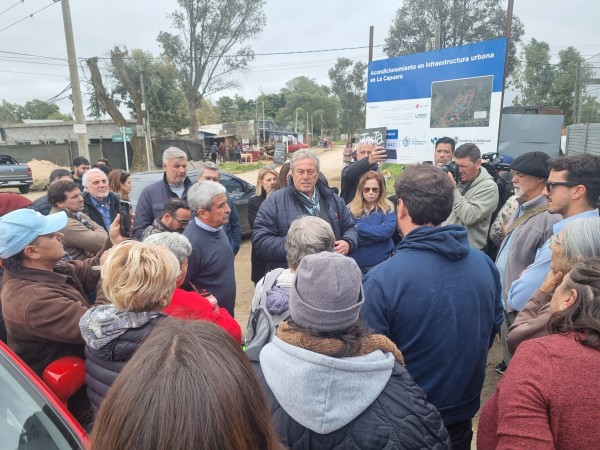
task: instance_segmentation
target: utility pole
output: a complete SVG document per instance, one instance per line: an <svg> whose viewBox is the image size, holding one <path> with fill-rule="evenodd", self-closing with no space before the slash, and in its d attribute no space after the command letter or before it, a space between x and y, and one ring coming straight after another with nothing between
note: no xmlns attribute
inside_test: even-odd
<svg viewBox="0 0 600 450"><path fill-rule="evenodd" d="M581 61L578 62L576 69L574 101L573 110L573 118L572 116L573 123L578 124L580 123L580 114L581 92Z"/></svg>
<svg viewBox="0 0 600 450"><path fill-rule="evenodd" d="M441 38L442 24L440 19L439 18L436 22L434 40L434 49L437 50L441 48Z"/></svg>
<svg viewBox="0 0 600 450"><path fill-rule="evenodd" d="M73 34L69 4L68 0L61 0L65 35L67 49L70 78L72 93L72 99L76 124L81 124L85 126L86 122L83 108L77 62L77 58L75 50ZM89 160L90 158L87 137L87 133L77 133L78 147L79 156L82 156Z"/></svg>
<svg viewBox="0 0 600 450"><path fill-rule="evenodd" d="M150 118L145 97L145 89L143 72L140 72L141 93L142 97L142 103L141 108L143 112L143 121L145 132L145 140L147 159L147 167L148 171L151 171L154 164L151 165L151 160L153 163L152 152L151 133L150 122Z"/></svg>
<svg viewBox="0 0 600 450"><path fill-rule="evenodd" d="M370 26L369 33L369 45L368 60L370 63L373 59L373 48L374 30L374 26Z"/></svg>

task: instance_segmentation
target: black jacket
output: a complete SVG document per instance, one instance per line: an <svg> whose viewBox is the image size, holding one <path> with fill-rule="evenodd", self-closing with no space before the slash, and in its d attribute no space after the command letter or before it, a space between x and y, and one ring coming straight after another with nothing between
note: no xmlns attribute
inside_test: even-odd
<svg viewBox="0 0 600 450"><path fill-rule="evenodd" d="M108 391L123 368L146 337L150 334L162 316L160 316L138 328L130 329L123 334L100 349L96 350L86 345L85 350L85 358L86 380L87 394L94 412L98 410Z"/></svg>
<svg viewBox="0 0 600 450"><path fill-rule="evenodd" d="M252 366L263 388L270 406L276 430L283 444L290 449L333 450L359 449L364 450L389 449L451 449L450 439L437 410L426 401L424 392L414 382L405 368L397 363L394 367L390 379L377 399L361 414L347 425L328 434L319 434L301 425L292 418L280 405L266 382L259 363L253 362Z"/></svg>
<svg viewBox="0 0 600 450"><path fill-rule="evenodd" d="M37 211L46 216L49 215L50 211L51 211L52 207L49 202L48 196L47 194L38 198L33 201L32 208Z"/></svg>
<svg viewBox="0 0 600 450"><path fill-rule="evenodd" d="M341 175L341 191L340 195L346 204L350 203L354 199L359 180L366 173L370 170L376 170L378 165L369 165L367 157L355 162L343 168Z"/></svg>
<svg viewBox="0 0 600 450"><path fill-rule="evenodd" d="M103 227L108 233L109 231L105 225L102 214L97 210L92 201L90 194L86 192L83 197L84 199L84 213L89 216L92 220ZM116 194L112 192L109 192L110 206L109 205L111 224L119 212L120 197Z"/></svg>

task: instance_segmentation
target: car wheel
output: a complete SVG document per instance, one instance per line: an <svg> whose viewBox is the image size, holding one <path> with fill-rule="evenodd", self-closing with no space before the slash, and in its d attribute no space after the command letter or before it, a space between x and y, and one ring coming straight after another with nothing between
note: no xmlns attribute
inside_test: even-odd
<svg viewBox="0 0 600 450"><path fill-rule="evenodd" d="M27 184L28 185L20 186L19 187L19 191L24 194L30 192L30 189L31 185Z"/></svg>

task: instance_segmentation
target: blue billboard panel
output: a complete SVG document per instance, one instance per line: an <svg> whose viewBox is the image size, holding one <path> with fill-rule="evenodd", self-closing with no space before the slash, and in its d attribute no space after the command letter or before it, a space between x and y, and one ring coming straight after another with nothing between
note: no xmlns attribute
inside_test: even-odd
<svg viewBox="0 0 600 450"><path fill-rule="evenodd" d="M397 152L397 162L413 162L432 159L433 148L432 144L438 137L449 136L457 139L458 143L473 142L479 146L483 153L496 150L500 113L506 49L506 38L371 62L368 67L367 98L367 128L382 127L399 131L396 140L402 149Z"/></svg>

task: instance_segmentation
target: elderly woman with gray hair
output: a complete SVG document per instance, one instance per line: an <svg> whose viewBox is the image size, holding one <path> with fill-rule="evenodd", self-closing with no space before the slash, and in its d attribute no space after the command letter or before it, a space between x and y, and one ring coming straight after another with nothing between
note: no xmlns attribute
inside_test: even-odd
<svg viewBox="0 0 600 450"><path fill-rule="evenodd" d="M550 301L557 287L562 281L565 274L569 272L576 263L600 256L600 217L578 219L568 223L558 234L551 237L550 246L552 250L551 270L541 286L533 294L510 328L507 338L507 343L509 351L514 354L520 344L526 340L548 335L548 322L552 314Z"/></svg>
<svg viewBox="0 0 600 450"><path fill-rule="evenodd" d="M176 282L176 288L169 304L164 310L167 315L183 319L206 320L214 323L229 333L237 343L241 344L242 335L240 326L224 308L220 308L216 302L212 302L204 296L195 291L189 292L180 288L184 281L188 270L188 258L192 251L191 243L186 237L178 233L164 232L148 236L143 242L147 244L155 244L166 248L174 254L180 265L180 272ZM205 293L207 297L211 293Z"/></svg>

